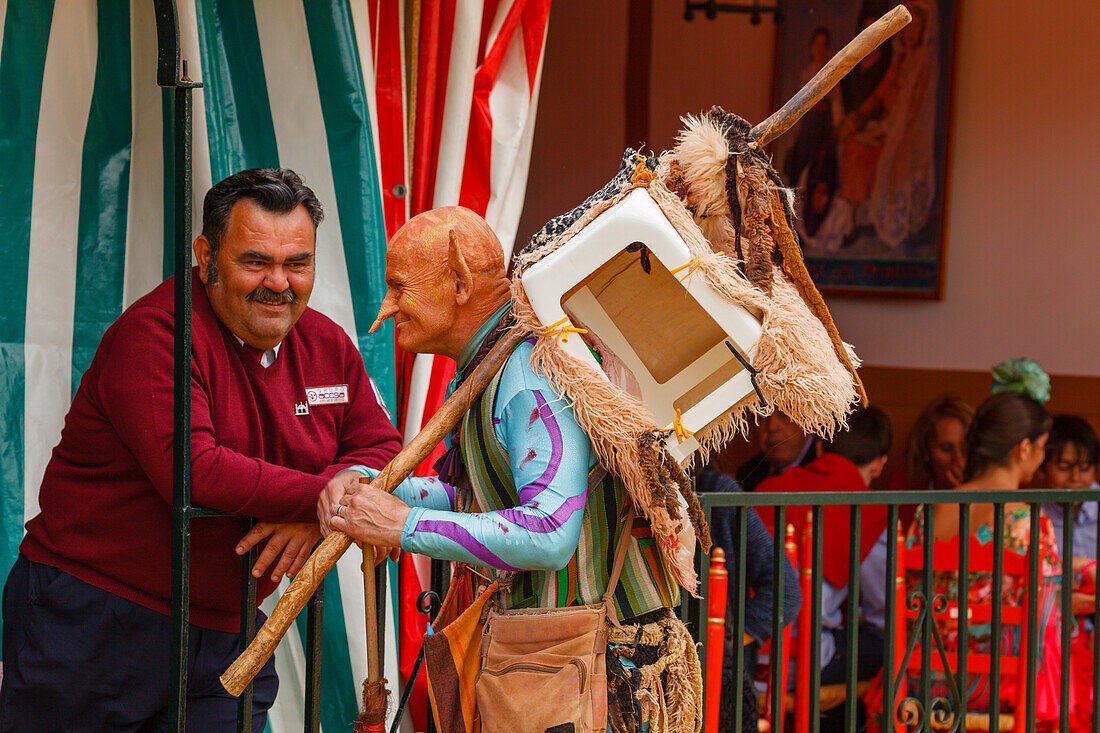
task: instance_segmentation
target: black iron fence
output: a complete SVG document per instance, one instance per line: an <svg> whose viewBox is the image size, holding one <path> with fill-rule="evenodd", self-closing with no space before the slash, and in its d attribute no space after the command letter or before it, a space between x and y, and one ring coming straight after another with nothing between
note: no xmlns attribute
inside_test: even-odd
<svg viewBox="0 0 1100 733"><path fill-rule="evenodd" d="M178 19L174 0L153 0L158 38L157 83L170 90L172 165L173 237L175 271L174 384L174 435L190 435L191 291L192 144L193 91L203 86L188 77L186 60L181 59ZM168 730L185 731L188 681L190 534L190 521L228 515L219 511L191 505L190 440L174 440L171 559L170 704ZM307 657L304 730L308 733L319 731L320 722L321 626L323 603L323 587L316 591L308 606L306 653ZM243 557L241 612L241 652L255 634L256 582L250 571L257 558L257 548L253 548ZM239 698L237 731L252 731L253 693L251 683Z"/></svg>
<svg viewBox="0 0 1100 733"><path fill-rule="evenodd" d="M953 731L980 728L991 730L1036 730L1040 637L1047 632L1060 634L1060 658L1042 660L1044 665L1057 664L1061 671L1056 701L1046 700L1048 715L1053 704L1058 720L1046 722L1052 730L1070 731L1072 713L1086 707L1079 699L1072 709L1072 637L1076 622L1072 606L1075 503L1097 500L1097 493L1086 490L1022 490L1007 492L970 491L952 492L720 493L699 496L709 522L716 508L730 506L735 542L727 562L731 591L726 620L729 638L742 639L745 630L747 514L758 507L774 507L772 628L771 659L780 660L793 651L782 647L783 574L786 570L785 531L796 508L808 518L809 568L799 570L810 590L802 600L809 617L809 659L796 661L810 666L808 699L793 701L808 708L810 732L818 730L821 707L821 658L823 553L839 551L823 545L823 509L830 506L849 507L847 623L845 642L844 731L857 731L859 637L855 620L860 618L860 550L865 512L885 509L886 548L883 673L868 697L881 698L880 730ZM989 566L975 564L973 542L961 540L952 545L956 587L936 587L936 573L943 570L943 546L935 547L935 505L958 506L957 536L965 539L982 528L991 547ZM1019 609L1009 608L1003 598L1005 572L1019 573L1020 553L1005 549L1006 504L1023 505L1032 529L1026 539L1026 584ZM1042 504L1061 504L1064 523L1058 554L1062 560L1060 577L1042 577L1040 517ZM706 581L710 558L698 557L702 599L688 599L680 610L699 642L705 639L709 594ZM991 614L971 607L971 572L988 574ZM976 662L971 646L974 629L980 628L996 646L985 662ZM765 712L773 722L783 717L788 695L770 694ZM734 680L742 680L745 660L741 643L731 647ZM769 683L772 691L782 691L781 664L771 664ZM984 516L992 504L992 520L984 529L970 520L978 504ZM921 563L904 563L905 544L921 548ZM1091 700L1091 730L1100 733L1099 700ZM903 507L919 507L909 527L903 526L899 516ZM1086 685L1089 689L1100 672L1100 656L1094 656ZM734 693L731 721L741 720L743 701ZM967 709L976 689L982 691L982 711ZM1044 628L1039 621L1057 611L1062 622ZM1093 609L1086 619L1100 629L1100 609ZM706 656L720 651L703 645L700 652L705 670ZM1001 647L1006 632L1019 652ZM1023 664L1024 673L1009 675L1009 661L1014 669ZM707 680L708 691L718 688L715 681ZM908 533L912 535L903 543L896 539Z"/></svg>
<svg viewBox="0 0 1100 733"><path fill-rule="evenodd" d="M1071 590L1073 586L1074 504L1097 499L1093 491L1021 490L1012 492L960 492L712 493L699 496L709 522L714 520L714 509L728 506L736 543L726 560L731 586L727 638L742 639L746 629L748 513L765 506L774 510L770 669L766 714L776 731L790 709L804 706L807 731L819 732L822 702L821 663L822 606L825 553L845 549L825 545L824 507L845 507L848 513L846 627L844 639L844 681L839 684L845 731L860 730L857 708L861 697L878 703L877 723L882 731L1037 730L1040 639L1046 632L1060 635L1060 658L1042 660L1061 669L1056 702L1057 720L1048 722L1050 730L1071 731L1074 623ZM858 624L862 597L860 565L866 512L885 510L885 548L882 674L869 693L857 677L860 655ZM795 652L784 644L784 575L788 570L788 524L805 522L800 555L806 563L795 571L803 588L803 632L808 631L807 657L795 661L808 666L807 696L789 695L781 660ZM970 520L974 505L993 505L992 520L986 525L988 557L976 558L973 542L959 541L951 545L955 585L949 590L936 586L936 573L944 571L943 547L935 547L935 505L958 506L957 536L965 539L982 528ZM305 731L317 730L321 672L320 637L321 591L310 605ZM1042 504L1060 504L1065 519L1058 554L1062 560L1060 577L1043 577L1040 516ZM698 560L702 599L687 598L680 610L698 642L704 671L708 655L721 652L706 644L709 558L700 554ZM1024 505L1030 527L1025 558L1005 544L1007 503ZM254 551L243 562L242 650L252 635L256 584L248 571L254 561ZM990 614L971 607L971 572L988 573ZM997 648L976 663L969 643L973 629L982 626ZM1023 574L1025 590L1011 607L1003 598L1005 574ZM745 672L744 646L733 643L731 679L741 680ZM1088 701L1091 705L1091 730L1100 733L1100 700L1075 701L1079 713ZM250 690L243 695L238 730L251 730ZM441 563L433 561L433 586L442 593L447 579ZM737 691L730 695L733 708L728 719L741 721L743 701ZM1013 637L1015 650L1000 647L1008 626L1020 626ZM1094 656L1086 687L1100 674L1100 657ZM981 710L969 710L975 688L983 690ZM1044 629L1041 619L1057 609L1061 621ZM707 695L717 693L720 680L704 679ZM1094 607L1088 619L1100 629L1100 611ZM902 522L905 507L914 511L914 521ZM181 603L173 610L187 618ZM1013 687L1011 696L1005 696L1006 682ZM1007 659L1024 672L1008 668ZM904 558L919 552L917 562ZM787 731L796 730L788 717Z"/></svg>
<svg viewBox="0 0 1100 733"><path fill-rule="evenodd" d="M840 685L845 731L860 730L856 711L860 696L878 698L880 730L1036 730L1041 635L1056 632L1061 639L1059 660L1044 659L1067 671L1073 667L1071 634L1074 622L1071 594L1060 590L1073 587L1074 503L1095 499L1089 491L1024 490L1012 492L869 492L770 494L742 493L701 495L708 520L714 521L714 508L729 507L736 541L728 560L732 599L726 617L732 639L742 639L746 626L748 513L759 507L772 507L774 514L770 659L780 660L796 651L784 645L782 610L789 538L782 528L804 519L802 565L797 572L803 588L803 611L810 619L801 626L811 642L804 647L808 695L787 695L782 664L771 663L768 714L774 731L791 706L805 710L805 730L818 731L823 704L821 639L824 554L846 549L848 574L844 681ZM882 674L868 696L857 678L860 656L858 625L862 596L860 565L866 514L876 510L887 518L872 531L885 535L885 563L880 580L884 600ZM1066 520L1058 553L1063 560L1059 577L1043 576L1041 531L1028 532L1026 555L1006 546L1006 503L1022 504L1031 528L1039 528L1041 504L1058 503ZM993 518L985 527L990 551L980 558L970 542L955 542L946 567L958 572L951 591L935 586L935 574L945 569L942 547L935 547L935 505L958 506L957 535L965 538L982 528L970 520L973 505L993 505ZM705 643L709 588L706 582L709 558L699 556L702 599L687 599L681 609L698 641L705 670L708 656L718 651ZM840 506L848 513L848 548L827 544L824 522L826 506ZM1071 674L1060 675L1053 729L1071 731ZM320 645L310 645L306 710L317 711L319 702ZM970 607L970 572L988 573L990 614ZM997 650L975 664L969 643L972 628L984 626L990 639L997 640ZM1003 601L1004 577L1014 573L1026 578L1024 592L1011 607ZM253 561L245 558L242 618L249 620L255 607L254 584L247 571ZM733 644L732 679L741 680L745 666L744 647ZM1004 631L1018 624L1014 645L1020 652L999 648ZM968 709L974 688L984 688L982 710ZM733 693L730 720L742 720L741 697ZM1058 609L1062 622L1044 630L1041 618ZM319 628L319 598L311 606L310 628ZM433 572L433 585L443 592L447 573ZM248 730L247 702L243 702L239 730ZM305 730L316 730L316 711L305 719ZM917 522L902 521L906 506L914 509ZM718 690L719 679L705 680L709 695ZM1004 692L1002 678L1013 685L1010 706ZM1087 684L1090 689L1098 671L1094 657ZM1093 700L1091 730L1100 730ZM242 624L242 648L253 631ZM1100 628L1100 616L1093 607L1090 621ZM1002 656L1024 671L1019 673L1002 663ZM914 528L920 530L904 541L898 541ZM951 638L942 626L949 619ZM433 562L433 570L442 570L443 563Z"/></svg>

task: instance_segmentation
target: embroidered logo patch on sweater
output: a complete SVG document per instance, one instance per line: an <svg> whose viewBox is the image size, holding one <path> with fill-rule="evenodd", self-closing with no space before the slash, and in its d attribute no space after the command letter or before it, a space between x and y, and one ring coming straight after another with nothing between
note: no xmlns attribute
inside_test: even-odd
<svg viewBox="0 0 1100 733"><path fill-rule="evenodd" d="M311 406L333 404L344 404L349 402L348 393L348 385L339 385L312 387L306 389L307 402Z"/></svg>

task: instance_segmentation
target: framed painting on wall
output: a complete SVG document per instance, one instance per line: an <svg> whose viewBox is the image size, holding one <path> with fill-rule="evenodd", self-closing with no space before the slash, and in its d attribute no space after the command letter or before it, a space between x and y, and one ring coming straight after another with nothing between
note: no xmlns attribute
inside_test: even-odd
<svg viewBox="0 0 1100 733"><path fill-rule="evenodd" d="M952 78L956 17L954 0L905 0L914 20L860 63L790 131L775 141L772 158L784 181L796 190L797 226L807 265L817 285L824 293L942 299L946 250L945 233ZM776 97L788 100L851 38L898 3L887 0L789 0L780 36Z"/></svg>

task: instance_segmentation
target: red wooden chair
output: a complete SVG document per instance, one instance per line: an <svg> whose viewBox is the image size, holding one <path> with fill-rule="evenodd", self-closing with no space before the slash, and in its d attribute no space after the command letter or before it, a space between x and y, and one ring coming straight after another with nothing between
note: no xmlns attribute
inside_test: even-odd
<svg viewBox="0 0 1100 733"><path fill-rule="evenodd" d="M1001 605L1000 600L967 604L966 615L968 625L991 623L995 613L999 615L1003 630L1018 625L1020 644L1016 652L1000 651L1000 679L1015 679L1018 701L1012 714L998 714L1000 730L1024 731L1026 709L1023 698L1028 676L1026 661L1027 617L1028 557L1006 549L1004 553L1003 574L1024 577L1025 594L1019 605ZM918 618L919 610L909 610L906 601L906 570L921 571L924 567L924 547L919 543L907 548L899 533L895 636L895 680L903 670L906 676L920 677L921 668L921 648L919 638L906 661L905 654L907 647L907 626ZM957 537L950 540L935 540L932 552L933 571L959 569L959 541ZM993 572L993 542L982 544L972 534L969 540L969 572ZM929 616L939 627L941 633L958 625L960 610L957 601L929 607ZM931 652L930 673L947 671L957 678L958 651L951 650L941 653L935 646ZM970 652L966 654L967 676L978 674L988 677L991 671L992 654ZM989 713L968 713L963 730L989 730ZM970 680L957 680L960 695L966 695ZM933 720L932 729L949 729L953 721L940 725ZM905 682L899 688L898 697L905 696ZM993 645L996 650L1002 645L994 639Z"/></svg>
<svg viewBox="0 0 1100 733"><path fill-rule="evenodd" d="M724 649L724 633L727 602L728 572L726 568L725 551L720 547L713 547L711 551L711 562L708 573L708 588L707 651L705 697L705 733L714 733L718 732Z"/></svg>
<svg viewBox="0 0 1100 733"><path fill-rule="evenodd" d="M806 733L809 729L809 710L811 671L808 662L811 657L811 642L816 640L811 639L812 621L810 605L812 596L812 511L807 511L799 542L797 567L802 600L797 620L797 656L801 663L796 666L795 692L790 704L794 711L794 733Z"/></svg>

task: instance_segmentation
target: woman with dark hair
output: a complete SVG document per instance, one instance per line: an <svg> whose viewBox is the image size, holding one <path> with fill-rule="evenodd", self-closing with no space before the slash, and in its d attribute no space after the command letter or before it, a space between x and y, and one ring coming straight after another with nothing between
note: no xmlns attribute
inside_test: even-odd
<svg viewBox="0 0 1100 733"><path fill-rule="evenodd" d="M1045 447L1051 427L1051 417L1038 401L1021 392L1003 392L987 398L974 414L967 433L966 480L956 488L960 491L980 490L1004 493L1004 551L1027 554L1032 529L1029 505L1010 501L1009 493L1028 483L1045 458ZM1038 721L1058 720L1060 621L1056 599L1059 589L1061 566L1052 524L1045 514L1038 515L1040 538L1040 631L1042 643L1038 662L1036 712ZM921 511L909 532L909 545L935 540L951 540L959 535L959 507L953 504L936 504L933 513L933 537L925 537ZM969 649L984 654L994 648L1017 649L1021 646L1014 627L1006 627L1002 640L992 640L990 624L969 624ZM972 503L970 514L971 535L984 545L993 541L994 505ZM969 572L969 597L971 602L988 601L994 583L991 572ZM1002 605L1020 605L1025 601L1025 578L1004 574L1002 589ZM934 593L953 599L958 593L958 571L936 571L933 578ZM967 703L973 713L988 705L984 684L966 684L974 698ZM1010 704L1023 703L1022 690L1018 698L1013 678L1005 677L1001 681L1001 700ZM947 648L952 654L958 637L955 627L940 627ZM919 590L921 575L920 570L908 576L909 591Z"/></svg>
<svg viewBox="0 0 1100 733"><path fill-rule="evenodd" d="M1052 421L1046 410L1028 395L1017 392L1003 392L987 398L975 413L967 432L967 452L965 470L966 481L958 486L960 490L1012 491L1029 482L1044 460L1046 444ZM958 505L938 504L934 510L936 539L948 539L956 535L958 530ZM992 504L974 504L971 513L971 523L980 528L985 520L992 520L993 508ZM1007 502L1005 511L1010 511L1020 505Z"/></svg>
<svg viewBox="0 0 1100 733"><path fill-rule="evenodd" d="M962 483L966 457L966 436L974 415L974 409L955 394L944 394L929 404L917 419L907 438L904 474L909 487L916 489L929 488L939 490L954 489Z"/></svg>

